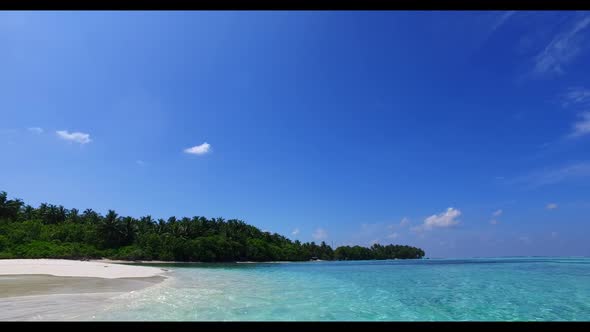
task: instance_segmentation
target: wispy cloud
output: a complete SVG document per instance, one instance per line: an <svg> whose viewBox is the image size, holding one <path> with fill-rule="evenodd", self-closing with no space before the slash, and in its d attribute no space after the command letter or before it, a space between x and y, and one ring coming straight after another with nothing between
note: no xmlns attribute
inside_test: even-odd
<svg viewBox="0 0 590 332"><path fill-rule="evenodd" d="M188 148L185 149L184 152L189 154L202 155L207 153L210 151L211 145L205 142L203 144L195 146Z"/></svg>
<svg viewBox="0 0 590 332"><path fill-rule="evenodd" d="M141 160L136 160L136 164L140 166L144 166L145 164L145 162Z"/></svg>
<svg viewBox="0 0 590 332"><path fill-rule="evenodd" d="M395 239L399 237L399 234L396 232L394 232L388 235L387 236L388 239Z"/></svg>
<svg viewBox="0 0 590 332"><path fill-rule="evenodd" d="M61 138L69 141L74 142L81 144L86 144L92 141L89 134L80 132L73 132L71 133L66 130L62 130L60 131L56 131L56 134Z"/></svg>
<svg viewBox="0 0 590 332"><path fill-rule="evenodd" d="M558 208L558 204L554 203L550 203L546 205L546 209L549 210L553 210Z"/></svg>
<svg viewBox="0 0 590 332"><path fill-rule="evenodd" d="M541 74L553 73L560 74L564 73L563 66L574 59L580 52L583 35L580 33L590 25L590 16L587 15L573 24L570 29L557 35L540 53L535 56L534 61L534 73Z"/></svg>
<svg viewBox="0 0 590 332"><path fill-rule="evenodd" d="M557 184L575 179L578 179L590 177L590 161L584 161L569 164L558 168L538 170L524 176L519 177L510 182L517 184L522 184L531 189L547 185Z"/></svg>
<svg viewBox="0 0 590 332"><path fill-rule="evenodd" d="M461 211L452 207L450 207L444 212L427 217L422 224L418 226L413 228L413 230L418 232L423 231L431 230L435 228L446 228L453 227L459 224L459 220L455 220L461 215Z"/></svg>
<svg viewBox="0 0 590 332"><path fill-rule="evenodd" d="M408 225L409 225L410 221L407 217L406 217L402 218L402 219L399 224L400 227L404 227Z"/></svg>
<svg viewBox="0 0 590 332"><path fill-rule="evenodd" d="M502 209L498 209L492 213L492 217L498 217L502 215L503 214L503 210ZM490 224L495 225L497 225L499 223L497 219L496 218L492 218L494 219L490 220Z"/></svg>
<svg viewBox="0 0 590 332"><path fill-rule="evenodd" d="M561 96L562 101L562 105L564 108L573 107L577 108L579 113L577 115L580 119L572 124L572 128L569 134L564 138L577 138L585 135L590 134L590 111L585 111L579 112L581 110L587 109L590 105L590 90L583 87L574 87L576 88L571 88Z"/></svg>
<svg viewBox="0 0 590 332"><path fill-rule="evenodd" d="M295 236L299 234L300 232L299 228L296 228L290 233Z"/></svg>
<svg viewBox="0 0 590 332"><path fill-rule="evenodd" d="M322 228L317 228L312 234L312 238L317 241L326 239L328 236L327 232Z"/></svg>
<svg viewBox="0 0 590 332"><path fill-rule="evenodd" d="M568 137L573 138L575 138L590 134L590 112L583 112L577 115L582 118L581 119L573 124L572 132L570 133Z"/></svg>
<svg viewBox="0 0 590 332"><path fill-rule="evenodd" d="M567 92L562 95L562 107L568 107L574 105L585 105L590 104L590 89L582 87L572 87L574 88L569 88Z"/></svg>
<svg viewBox="0 0 590 332"><path fill-rule="evenodd" d="M521 241L523 244L530 245L532 243L532 239L528 236L522 236L518 238L520 242Z"/></svg>
<svg viewBox="0 0 590 332"><path fill-rule="evenodd" d="M496 30L505 23L506 23L507 20L517 12L515 11L507 11L503 13L493 22L491 29L492 32Z"/></svg>
<svg viewBox="0 0 590 332"><path fill-rule="evenodd" d="M30 127L26 129L30 132L38 135L43 133L45 131L42 128L38 127Z"/></svg>
<svg viewBox="0 0 590 332"><path fill-rule="evenodd" d="M410 223L410 219L406 217L403 217L400 221L399 223L393 224L388 225L387 228L388 229L392 230L398 228L403 228L409 225ZM367 227L367 224L363 224L363 229L364 231ZM382 224L373 224L371 225L379 226Z"/></svg>

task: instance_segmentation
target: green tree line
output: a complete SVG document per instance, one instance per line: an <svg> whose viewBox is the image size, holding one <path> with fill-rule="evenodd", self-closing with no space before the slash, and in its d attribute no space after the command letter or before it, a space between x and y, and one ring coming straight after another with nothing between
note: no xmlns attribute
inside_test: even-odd
<svg viewBox="0 0 590 332"><path fill-rule="evenodd" d="M275 233L264 232L240 220L233 219L194 217L155 219L148 215L140 218L121 216L111 209L104 216L91 209L81 211L44 203L37 208L27 205L21 199L8 199L7 192L0 192L0 258L60 258L79 259L104 258L128 260L196 261L205 262L260 261L306 261L312 259L333 260L412 259L424 257L423 249L402 245L374 245L369 248L358 246L342 246L334 249L323 241L319 244L294 241Z"/></svg>

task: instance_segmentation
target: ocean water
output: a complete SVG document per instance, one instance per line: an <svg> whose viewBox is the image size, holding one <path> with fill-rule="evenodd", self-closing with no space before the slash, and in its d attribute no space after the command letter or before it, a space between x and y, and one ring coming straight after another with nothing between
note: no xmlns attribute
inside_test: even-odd
<svg viewBox="0 0 590 332"><path fill-rule="evenodd" d="M590 258L538 258L525 258L447 259L285 263L243 264L199 264L163 265L172 271L171 278L153 287L121 296L111 305L95 313L91 319L102 320L239 321L590 321Z"/></svg>

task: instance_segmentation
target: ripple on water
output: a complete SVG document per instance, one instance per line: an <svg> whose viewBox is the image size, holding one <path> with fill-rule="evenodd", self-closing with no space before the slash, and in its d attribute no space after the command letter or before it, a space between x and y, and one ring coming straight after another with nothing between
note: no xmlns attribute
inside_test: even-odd
<svg viewBox="0 0 590 332"><path fill-rule="evenodd" d="M304 320L403 321L474 320L479 321L590 320L590 258L525 258L495 259L434 260L268 264L198 265L172 268L174 277L156 286L120 297L117 302L95 316L99 320L262 320L276 320L291 321Z"/></svg>

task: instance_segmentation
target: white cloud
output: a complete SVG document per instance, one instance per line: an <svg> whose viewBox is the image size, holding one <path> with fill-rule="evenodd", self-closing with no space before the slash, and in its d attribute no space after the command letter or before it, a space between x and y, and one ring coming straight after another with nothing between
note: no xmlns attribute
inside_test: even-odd
<svg viewBox="0 0 590 332"><path fill-rule="evenodd" d="M515 11L508 11L504 13L497 18L491 28L492 32L499 28L502 25L513 15L517 12Z"/></svg>
<svg viewBox="0 0 590 332"><path fill-rule="evenodd" d="M551 185L575 179L590 177L590 161L584 161L563 166L560 168L539 170L522 177L517 178L512 182L517 184L520 183L528 185L530 188L534 188L546 185Z"/></svg>
<svg viewBox="0 0 590 332"><path fill-rule="evenodd" d="M575 106L579 106L585 108L590 106L590 90L582 87L577 87L575 88L570 88L567 93L562 96L563 101L562 102L562 107ZM590 111L585 111L577 114L581 119L573 123L571 131L565 138L575 138L590 134Z"/></svg>
<svg viewBox="0 0 590 332"><path fill-rule="evenodd" d="M558 233L556 232L551 232L551 237L555 238L556 237L558 236Z"/></svg>
<svg viewBox="0 0 590 332"><path fill-rule="evenodd" d="M141 160L136 160L136 164L140 166L144 166L145 164L145 162Z"/></svg>
<svg viewBox="0 0 590 332"><path fill-rule="evenodd" d="M562 96L563 101L562 102L562 107L567 107L571 105L580 105L580 104L584 105L590 102L590 90L582 87L576 87L574 88L570 88L567 93Z"/></svg>
<svg viewBox="0 0 590 332"><path fill-rule="evenodd" d="M392 233L388 235L387 236L388 239L395 239L399 237L399 234L395 232Z"/></svg>
<svg viewBox="0 0 590 332"><path fill-rule="evenodd" d="M551 210L557 209L558 207L559 206L555 203L550 203L546 205L546 209Z"/></svg>
<svg viewBox="0 0 590 332"><path fill-rule="evenodd" d="M490 221L490 224L494 225L498 224L498 221L494 219Z"/></svg>
<svg viewBox="0 0 590 332"><path fill-rule="evenodd" d="M424 228L429 229L436 227L440 227L445 228L454 226L460 223L455 219L461 215L460 210L449 207L446 212L441 213L437 215L433 215L429 217L424 220Z"/></svg>
<svg viewBox="0 0 590 332"><path fill-rule="evenodd" d="M410 222L409 218L405 217L403 217L398 224L391 224L387 226L387 229L393 230L393 229L406 227L407 226L411 223Z"/></svg>
<svg viewBox="0 0 590 332"><path fill-rule="evenodd" d="M519 236L519 240L525 244L529 245L530 244L532 243L532 239L528 236L521 236L520 238Z"/></svg>
<svg viewBox="0 0 590 332"><path fill-rule="evenodd" d="M496 217L502 215L503 211L504 210L500 209L496 211L492 214L495 218Z"/></svg>
<svg viewBox="0 0 590 332"><path fill-rule="evenodd" d="M62 130L60 131L56 131L56 134L61 138L70 141L76 142L82 144L86 144L92 141L89 134L80 132L74 132L70 133L66 130Z"/></svg>
<svg viewBox="0 0 590 332"><path fill-rule="evenodd" d="M459 224L459 220L455 220L462 214L460 210L449 207L446 211L441 213L437 215L436 214L428 217L424 220L423 224L412 228L412 230L419 232L428 230L432 230L434 228L447 228L455 226Z"/></svg>
<svg viewBox="0 0 590 332"><path fill-rule="evenodd" d="M574 138L589 134L590 134L590 112L583 112L578 115L582 118L582 119L574 123L572 131L569 136Z"/></svg>
<svg viewBox="0 0 590 332"><path fill-rule="evenodd" d="M406 217L402 218L402 219L399 224L400 227L404 227L408 225L410 222L410 220Z"/></svg>
<svg viewBox="0 0 590 332"><path fill-rule="evenodd" d="M205 142L203 144L195 146L188 148L185 149L184 152L189 154L202 155L208 153L210 150L211 145Z"/></svg>
<svg viewBox="0 0 590 332"><path fill-rule="evenodd" d="M315 240L323 240L327 238L328 236L327 232L323 229L322 228L318 228L313 232L312 237Z"/></svg>
<svg viewBox="0 0 590 332"><path fill-rule="evenodd" d="M28 131L35 134L42 134L44 130L42 128L38 127L31 127L27 128Z"/></svg>
<svg viewBox="0 0 590 332"><path fill-rule="evenodd" d="M301 231L297 228L295 228L292 232L291 234L295 236L299 234L300 232Z"/></svg>
<svg viewBox="0 0 590 332"><path fill-rule="evenodd" d="M590 16L586 16L573 24L571 29L558 35L546 46L544 50L537 55L534 60L535 61L534 72L538 74L553 73L561 74L564 72L562 66L575 58L580 53L581 47L581 32L590 25Z"/></svg>

